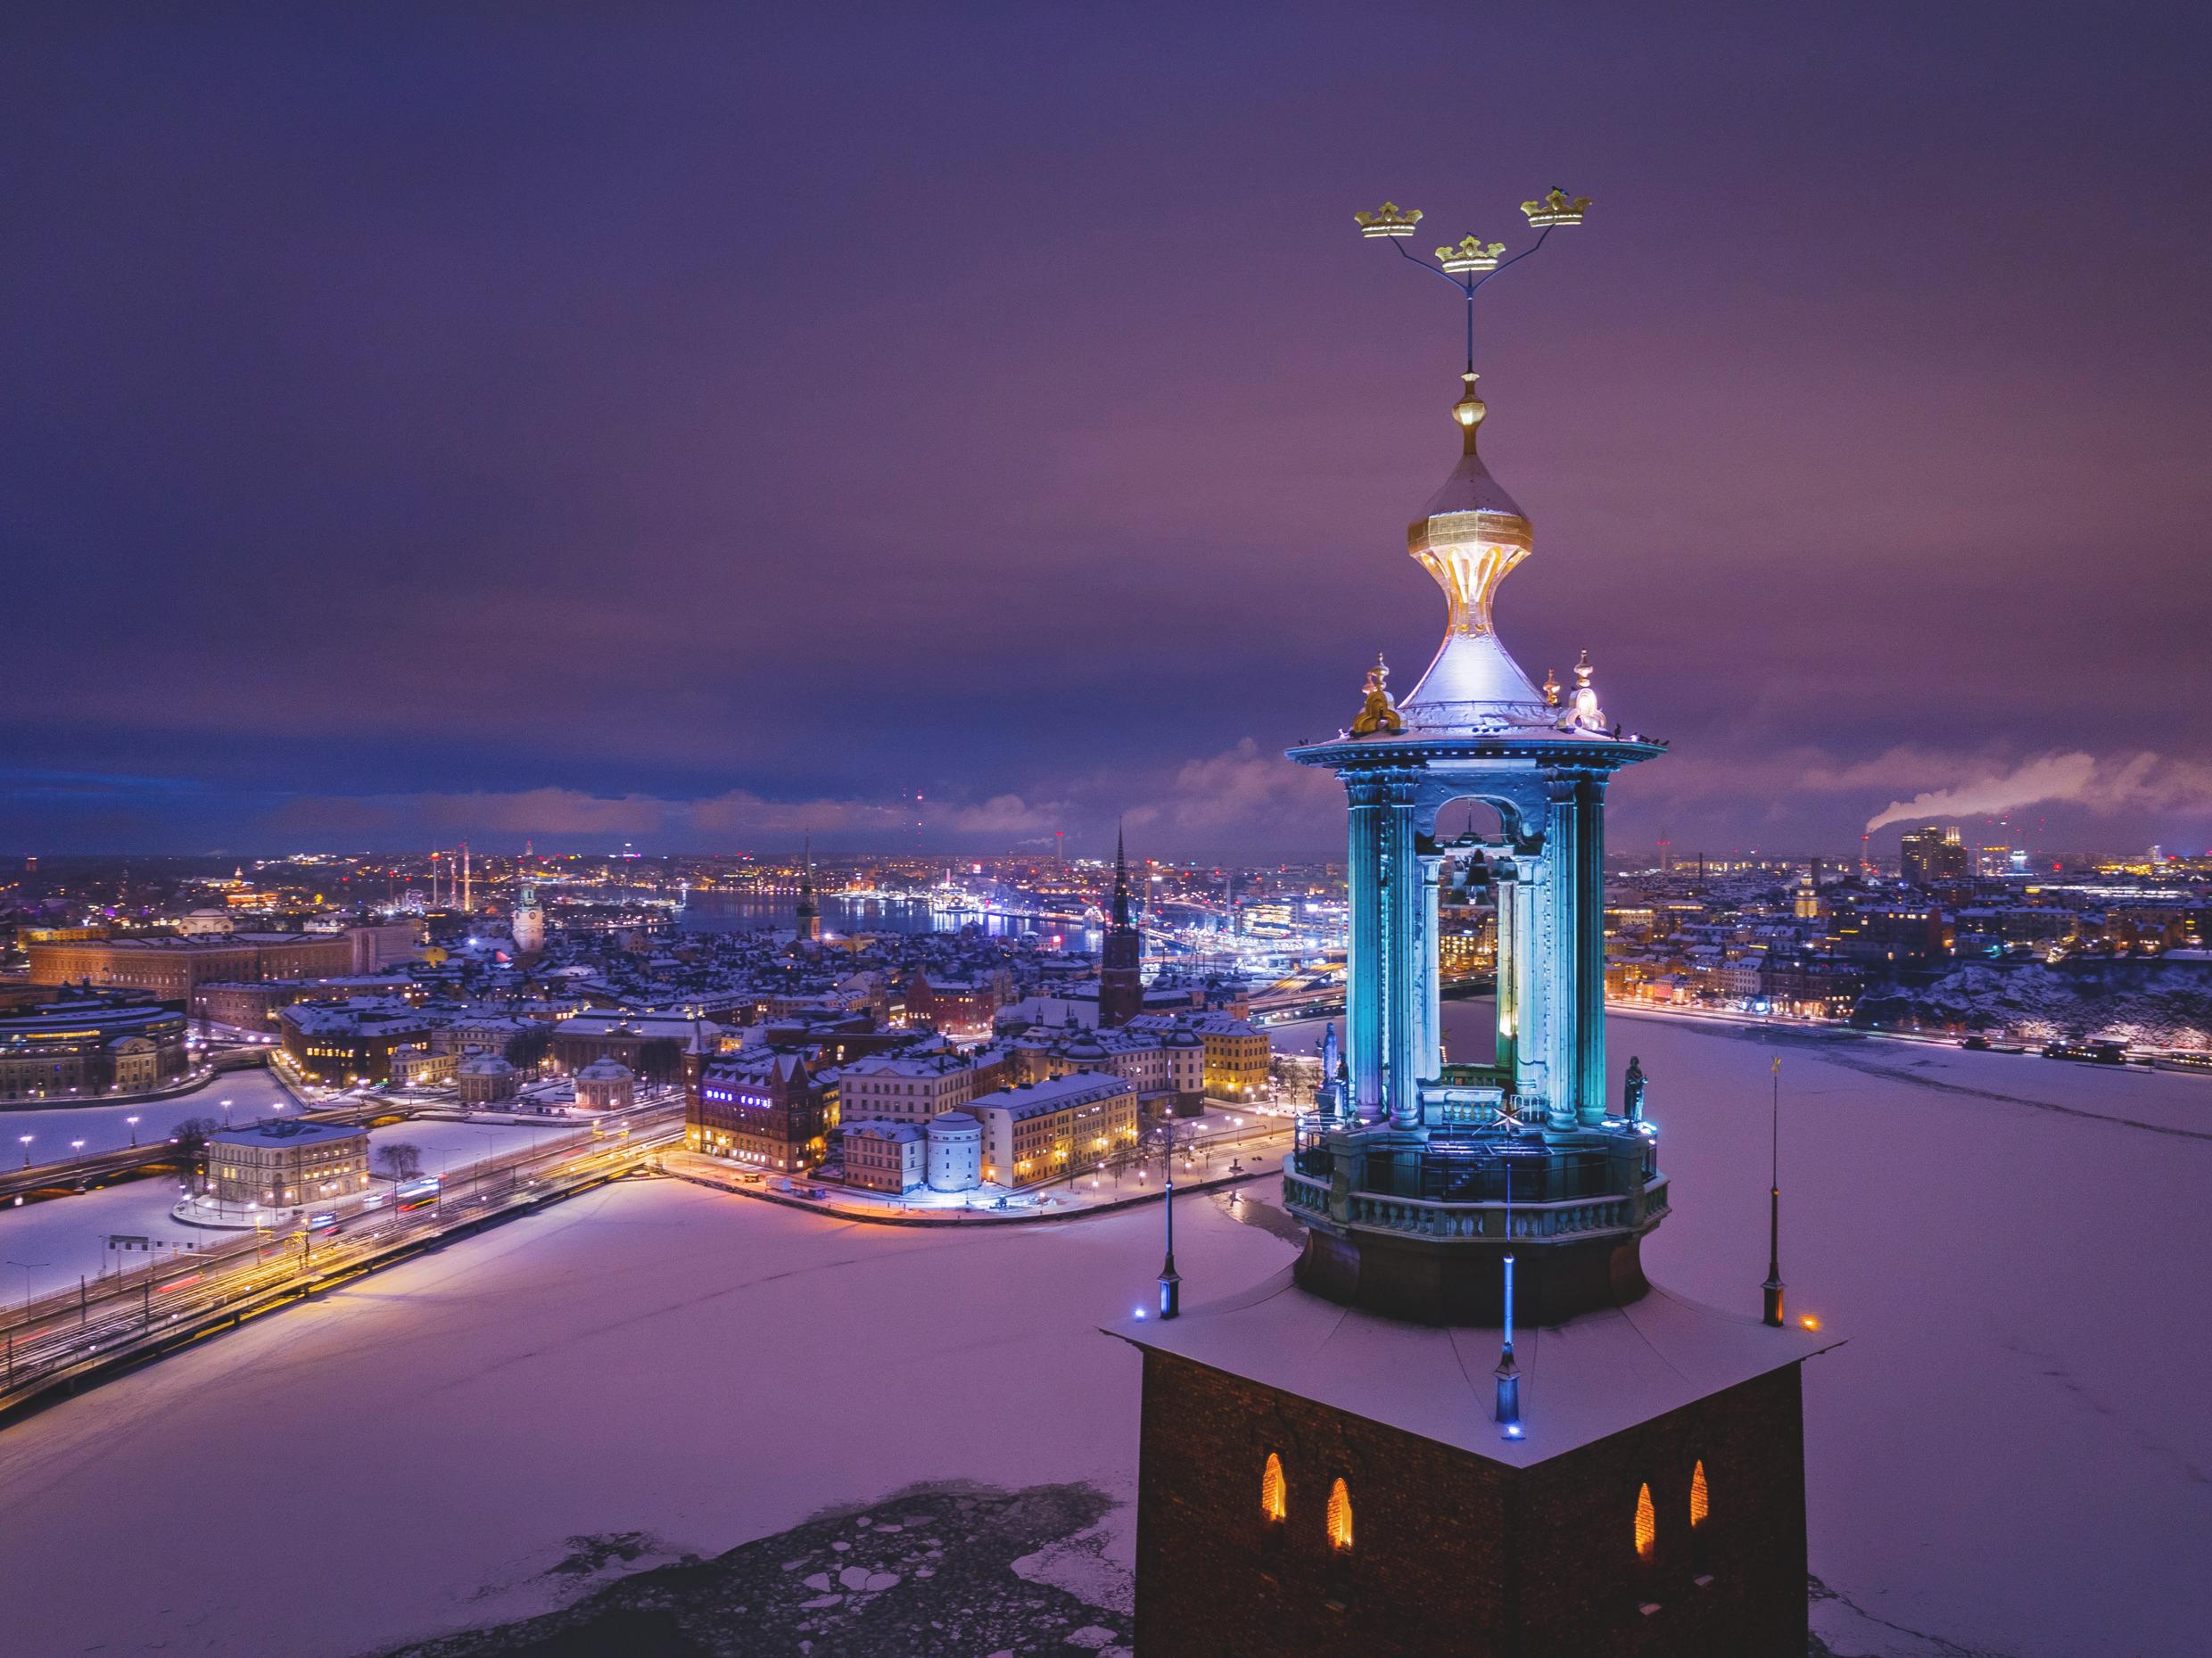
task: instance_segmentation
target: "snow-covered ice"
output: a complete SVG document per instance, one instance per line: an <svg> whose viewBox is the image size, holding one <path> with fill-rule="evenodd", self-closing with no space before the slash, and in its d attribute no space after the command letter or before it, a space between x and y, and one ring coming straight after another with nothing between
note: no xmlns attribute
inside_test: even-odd
<svg viewBox="0 0 2212 1658"><path fill-rule="evenodd" d="M265 1117L290 1115L297 1109L293 1098L266 1069L222 1074L191 1093L149 1102L121 1101L0 1112L0 1156L20 1165L26 1151L38 1163L72 1156L72 1142L82 1138L87 1154L127 1147L135 1136L140 1144L166 1138L177 1123L194 1117L219 1124L226 1118L221 1101L230 1101L229 1120L243 1126ZM35 1136L29 1149L19 1142L24 1134ZM127 1120L135 1115L139 1120L135 1127Z"/></svg>
<svg viewBox="0 0 2212 1658"><path fill-rule="evenodd" d="M1124 1499L1133 1491L1138 1409L1135 1355L1094 1331L1147 1299L1160 1243L1154 1209L984 1233L868 1227L664 1180L615 1186L366 1280L0 1430L0 1591L13 1652L360 1654L423 1633L515 1618L582 1594L590 1582L549 1571L583 1537L647 1533L640 1567L778 1532L834 1503L869 1503L916 1481L1092 1481ZM1642 1055L1675 1206L1647 1251L1653 1276L1687 1296L1747 1309L1764 1274L1768 1066L1783 1055L1784 1262L1793 1312L1815 1312L1849 1341L1806 1367L1812 1566L1844 1598L1815 1608L1816 1626L1841 1653L1937 1653L1911 1631L2011 1658L2196 1654L2212 1618L2212 1424L2197 1406L2211 1342L2197 1315L2212 1244L2195 1207L2212 1174L2212 1081L1889 1043L1822 1043L1646 1019L1614 1019L1613 1066ZM1263 1279L1291 1257L1283 1241L1194 1196L1179 1215L1177 1261L1197 1299ZM1110 1577L1132 1544L1125 1507L1076 1576ZM193 1505L220 1500L250 1530L194 1524ZM1485 1010L1452 1003L1446 1020L1465 1037ZM111 1569L118 1540L144 1530L125 1573Z"/></svg>

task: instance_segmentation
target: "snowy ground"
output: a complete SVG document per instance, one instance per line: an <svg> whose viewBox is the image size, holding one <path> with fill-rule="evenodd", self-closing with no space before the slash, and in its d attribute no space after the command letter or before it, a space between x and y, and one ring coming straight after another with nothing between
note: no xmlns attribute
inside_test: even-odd
<svg viewBox="0 0 2212 1658"><path fill-rule="evenodd" d="M1159 1262L1156 1212L959 1234L861 1226L669 1181L613 1187L349 1287L0 1431L0 1594L12 1653L351 1654L546 1610L607 1580L556 1571L584 1538L647 1534L628 1571L783 1531L834 1503L873 1503L913 1482L963 1478L1009 1488L1082 1480L1125 1498L1133 1488L1137 1407L1135 1356L1094 1331L1144 1297ZM1773 1054L1784 1056L1785 1267L1794 1311L1818 1312L1849 1344L1807 1366L1812 1565L1841 1597L1816 1606L1815 1627L1840 1653L2043 1658L2200 1653L2212 1614L2212 1426L2199 1406L2211 1344L2198 1313L2212 1250L2195 1200L2212 1185L2212 1089L2203 1079L1882 1043L1832 1043L1616 1017L1613 1065L1643 1057L1676 1208L1647 1251L1655 1278L1715 1304L1754 1307L1765 1265L1766 1104ZM1289 1257L1287 1243L1187 1198L1176 1251L1193 1299L1259 1279ZM252 1547L180 1511L179 1490L251 1501ZM1463 1051L1487 1009L1456 1003L1445 1014ZM1109 1522L1107 1558L1127 1560L1127 1510Z"/></svg>
<svg viewBox="0 0 2212 1658"><path fill-rule="evenodd" d="M83 1138L87 1153L128 1146L134 1134L140 1143L167 1137L177 1123L194 1117L220 1123L225 1116L220 1101L230 1101L230 1118L240 1125L296 1109L292 1099L266 1070L253 1069L220 1075L193 1093L152 1102L118 1102L40 1109L0 1111L0 1155L19 1165L26 1150L18 1142L26 1134L35 1136L28 1151L35 1162L48 1162L72 1156L71 1142ZM135 1130L126 1118L138 1117Z"/></svg>
<svg viewBox="0 0 2212 1658"><path fill-rule="evenodd" d="M147 1236L161 1246L228 1242L240 1233L188 1226L169 1217L182 1189L174 1175L128 1181L77 1195L0 1208L0 1304L75 1285L79 1276L145 1265L145 1253L111 1253L105 1240L114 1234ZM401 1141L419 1147L425 1173L458 1172L469 1163L526 1148L533 1136L549 1142L561 1134L589 1133L578 1124L545 1128L446 1123L411 1122L371 1130L371 1145ZM235 1114L243 1103L234 1094Z"/></svg>

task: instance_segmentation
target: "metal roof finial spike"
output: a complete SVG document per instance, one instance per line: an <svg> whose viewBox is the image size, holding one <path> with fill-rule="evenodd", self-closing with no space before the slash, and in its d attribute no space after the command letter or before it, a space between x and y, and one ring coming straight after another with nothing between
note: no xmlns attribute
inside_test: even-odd
<svg viewBox="0 0 2212 1658"><path fill-rule="evenodd" d="M1508 1159L1503 1165L1506 1191L1505 1223L1506 1247L1503 1258L1503 1336L1500 1359L1495 1372L1495 1417L1505 1437L1516 1439L1522 1436L1519 1378L1514 1352L1513 1328L1515 1258L1512 1250L1511 1163Z"/></svg>
<svg viewBox="0 0 2212 1658"><path fill-rule="evenodd" d="M1173 1252L1174 1148L1172 1128L1169 1129L1165 1162L1165 1191L1163 1199L1166 1230L1166 1250L1164 1262L1159 1279L1159 1317L1164 1321L1179 1316L1180 1276L1176 1270Z"/></svg>

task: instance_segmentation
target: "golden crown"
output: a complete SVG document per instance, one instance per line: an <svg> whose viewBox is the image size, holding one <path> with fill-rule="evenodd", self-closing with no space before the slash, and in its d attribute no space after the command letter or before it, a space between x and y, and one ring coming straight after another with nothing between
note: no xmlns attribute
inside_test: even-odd
<svg viewBox="0 0 2212 1658"><path fill-rule="evenodd" d="M1440 247L1435 252L1443 269L1449 273L1485 272L1498 269L1500 254L1506 250L1503 243L1486 243L1471 234L1457 244Z"/></svg>
<svg viewBox="0 0 2212 1658"><path fill-rule="evenodd" d="M1525 202L1521 206L1532 227L1545 228L1558 226L1581 225L1591 200L1585 196L1570 198L1564 190L1555 187L1539 200Z"/></svg>
<svg viewBox="0 0 2212 1658"><path fill-rule="evenodd" d="M1371 212L1356 212L1354 218L1366 238L1408 237L1415 234L1417 223L1424 214L1417 209L1401 209L1393 202L1386 201L1380 208Z"/></svg>

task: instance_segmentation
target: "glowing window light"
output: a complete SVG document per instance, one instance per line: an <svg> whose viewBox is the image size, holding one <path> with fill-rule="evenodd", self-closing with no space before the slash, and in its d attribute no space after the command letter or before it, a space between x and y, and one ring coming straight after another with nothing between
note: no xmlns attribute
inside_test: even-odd
<svg viewBox="0 0 2212 1658"><path fill-rule="evenodd" d="M1326 1508L1326 1522L1330 1543L1338 1550L1349 1550L1353 1540L1351 1505L1344 1479L1338 1478L1333 1483Z"/></svg>
<svg viewBox="0 0 2212 1658"><path fill-rule="evenodd" d="M1648 1483L1640 1487L1636 1506L1634 1536L1636 1551L1639 1558L1647 1561L1652 1559L1655 1551L1655 1513Z"/></svg>
<svg viewBox="0 0 2212 1658"><path fill-rule="evenodd" d="M1701 1459L1695 1465L1690 1489L1689 1508L1690 1522L1693 1528L1702 1525L1707 1519L1709 1513L1709 1493L1706 1474Z"/></svg>
<svg viewBox="0 0 2212 1658"><path fill-rule="evenodd" d="M1287 1513L1287 1498L1286 1483L1279 1457L1276 1454L1269 1453L1265 1465L1262 1486L1262 1502L1264 1516L1273 1522L1285 1520ZM1341 1489L1341 1481L1337 1485Z"/></svg>

